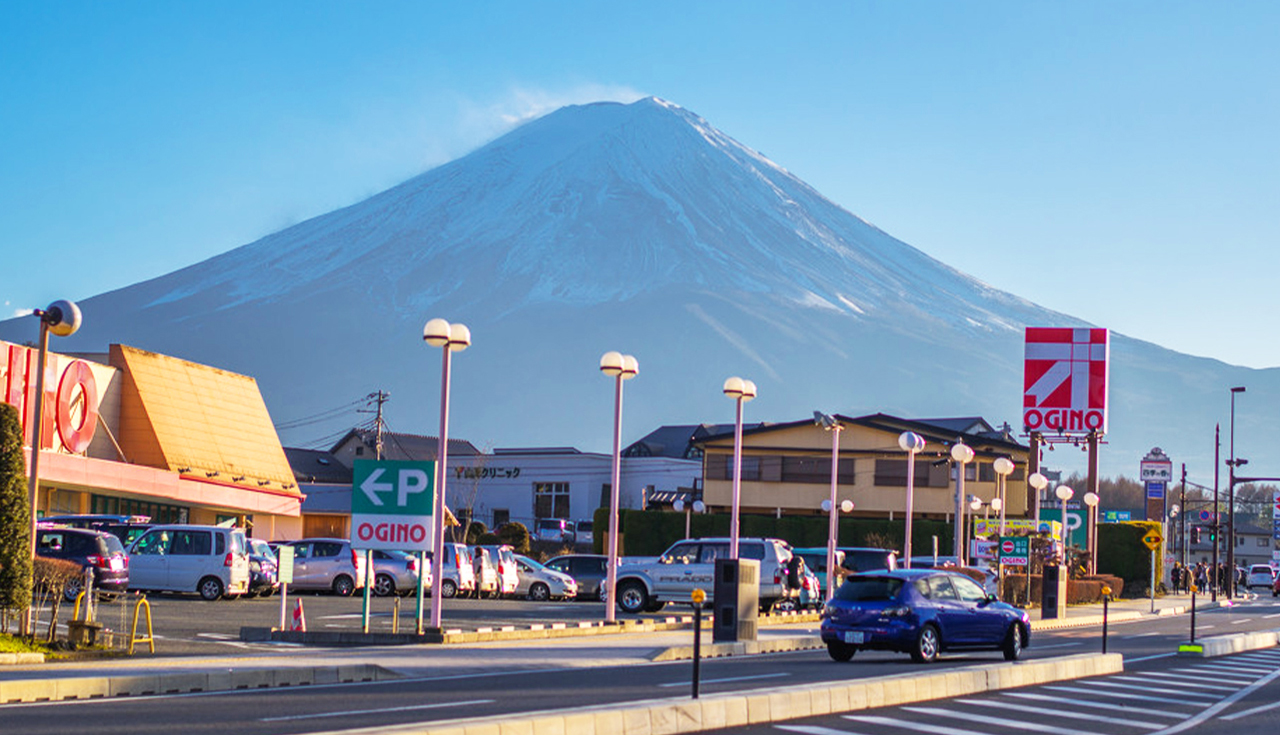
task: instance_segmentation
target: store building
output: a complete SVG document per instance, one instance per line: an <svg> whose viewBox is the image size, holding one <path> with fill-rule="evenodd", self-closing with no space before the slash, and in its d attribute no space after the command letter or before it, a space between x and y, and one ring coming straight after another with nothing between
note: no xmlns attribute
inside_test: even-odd
<svg viewBox="0 0 1280 735"><path fill-rule="evenodd" d="M37 350L0 341L0 398L16 407L23 420L28 464L35 424L41 424L37 515L103 513L150 516L154 522L218 523L233 520L262 538L276 538L300 531L302 497L254 378L122 345L111 345L107 354L75 356L48 353L42 418L35 420Z"/></svg>
<svg viewBox="0 0 1280 735"><path fill-rule="evenodd" d="M909 420L881 414L856 417L835 416L841 427L837 471L837 499L854 501L853 517L900 518L904 515L908 459L897 443L901 432L914 431L926 441L925 449L916 455L914 474L914 517L950 520L956 508L949 451L953 444L961 440L975 451L975 459L965 466L966 494L977 496L988 508L998 489L992 462L1001 456L1013 460L1015 469L1006 482L1006 517L1025 517L1029 506L1025 471L1029 448L1016 442L1007 431L997 431L981 418ZM832 462L832 433L810 419L788 423L768 424L744 430L741 465L740 504L742 514L797 515L823 515L822 503L830 497ZM730 512L732 503L734 433L732 428L697 441L703 452L703 499L710 512Z"/></svg>

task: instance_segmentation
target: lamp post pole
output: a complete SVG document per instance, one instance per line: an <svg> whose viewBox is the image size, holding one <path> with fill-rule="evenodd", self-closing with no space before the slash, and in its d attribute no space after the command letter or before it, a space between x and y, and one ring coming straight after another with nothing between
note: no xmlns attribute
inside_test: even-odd
<svg viewBox="0 0 1280 735"><path fill-rule="evenodd" d="M616 592L619 522L618 512L619 508L621 422L623 392L623 382L638 375L638 362L635 357L612 351L604 354L600 362L600 370L605 374L614 378L615 383L612 470L611 477L608 538L605 615L607 624L616 624Z"/></svg>
<svg viewBox="0 0 1280 735"><path fill-rule="evenodd" d="M913 531L915 455L924 448L925 442L923 438L914 432L903 432L898 438L899 447L908 453L906 483L904 550L905 567L911 569Z"/></svg>
<svg viewBox="0 0 1280 735"><path fill-rule="evenodd" d="M1068 501L1073 497L1074 493L1073 489L1064 485L1060 485L1055 489L1055 493L1061 502L1062 546L1062 562L1066 565L1068 562L1069 540L1067 506Z"/></svg>
<svg viewBox="0 0 1280 735"><path fill-rule="evenodd" d="M724 382L723 389L724 394L734 400L736 405L733 462L731 522L730 531L730 559L739 559L739 527L741 482L742 422L743 404L756 396L756 386L752 381L732 376Z"/></svg>
<svg viewBox="0 0 1280 735"><path fill-rule="evenodd" d="M838 486L840 432L843 428L838 419L815 411L815 422L832 434L832 450L829 500L826 504L828 512L828 535L826 561L826 600L831 600L835 590L835 583L836 551L838 531L838 516L839 510L837 498Z"/></svg>
<svg viewBox="0 0 1280 735"><path fill-rule="evenodd" d="M1228 568L1231 579L1227 591L1228 600L1233 597L1236 584L1234 520L1235 503L1234 498L1234 487L1236 483L1235 471L1238 465L1245 462L1236 458L1234 447L1235 403L1236 394L1245 392L1245 386L1237 386L1230 389L1231 401L1229 443L1229 450L1230 458L1228 462L1229 470L1228 495L1228 550L1227 554Z"/></svg>
<svg viewBox="0 0 1280 735"><path fill-rule="evenodd" d="M36 552L36 539L39 473L39 461L43 435L44 387L48 348L48 338L50 333L60 336L69 336L78 330L81 324L81 312L74 302L59 300L43 310L33 310L32 314L40 319L40 325L34 405L28 430L30 435L29 502L30 519L29 556L33 569ZM26 611L24 625L26 634L34 635L36 620L34 598Z"/></svg>
<svg viewBox="0 0 1280 735"><path fill-rule="evenodd" d="M465 350L471 343L471 333L464 324L451 324L443 319L436 318L428 321L424 328L423 338L429 345L442 348L442 366L439 440L435 478L435 492L433 502L433 536L432 543L433 555L432 566L433 582L430 627L439 629L442 624L443 552L446 504L445 500L449 405L451 377L451 352Z"/></svg>
<svg viewBox="0 0 1280 735"><path fill-rule="evenodd" d="M953 552L960 564L965 566L964 540L965 532L964 528L966 504L965 489L965 470L968 462L974 458L974 451L960 440L951 447L950 453L954 462L956 472L955 521Z"/></svg>
<svg viewBox="0 0 1280 735"><path fill-rule="evenodd" d="M1213 567L1209 576L1210 586L1212 594L1211 598L1212 602L1217 602L1217 597L1219 577L1219 549L1221 541L1220 533L1221 529L1219 517L1219 475L1220 453L1220 425L1215 424L1214 491L1214 511L1212 528L1213 558Z"/></svg>

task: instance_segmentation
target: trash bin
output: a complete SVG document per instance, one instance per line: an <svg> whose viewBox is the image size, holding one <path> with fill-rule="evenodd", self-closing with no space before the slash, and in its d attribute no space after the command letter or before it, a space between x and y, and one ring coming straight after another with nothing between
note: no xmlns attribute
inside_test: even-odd
<svg viewBox="0 0 1280 735"><path fill-rule="evenodd" d="M714 595L713 642L756 641L758 632L759 580L759 561L748 559L717 559L715 565Z"/></svg>

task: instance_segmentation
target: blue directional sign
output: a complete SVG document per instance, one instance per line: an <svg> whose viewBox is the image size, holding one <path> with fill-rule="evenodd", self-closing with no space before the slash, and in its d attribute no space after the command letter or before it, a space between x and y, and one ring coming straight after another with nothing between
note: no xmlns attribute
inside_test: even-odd
<svg viewBox="0 0 1280 735"><path fill-rule="evenodd" d="M1146 491L1146 497L1149 499L1159 500L1163 499L1165 495L1166 483L1164 482L1149 481L1145 483Z"/></svg>

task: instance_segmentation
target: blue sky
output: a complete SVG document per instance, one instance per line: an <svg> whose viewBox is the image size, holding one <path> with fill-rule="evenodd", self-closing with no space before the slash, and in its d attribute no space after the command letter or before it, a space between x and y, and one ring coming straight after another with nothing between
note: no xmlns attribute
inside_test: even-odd
<svg viewBox="0 0 1280 735"><path fill-rule="evenodd" d="M0 304L4 316L60 298L83 298L181 268L317 214L350 204L485 143L515 124L564 104L654 95L676 102L789 169L840 205L941 260L998 287L1098 324L1179 350L1255 367L1280 366L1280 340L1269 339L1280 197L1280 4L1243 2L874 2L532 3L6 3L0 13Z"/></svg>

